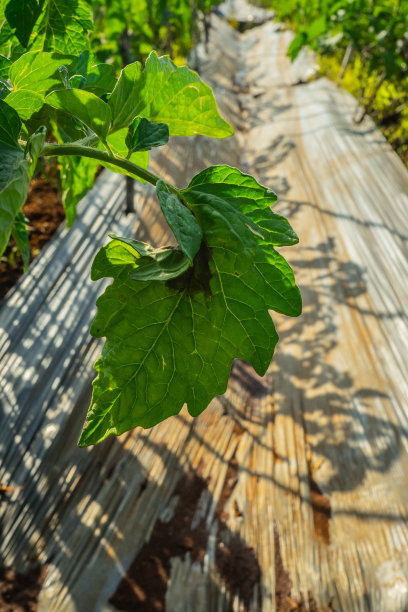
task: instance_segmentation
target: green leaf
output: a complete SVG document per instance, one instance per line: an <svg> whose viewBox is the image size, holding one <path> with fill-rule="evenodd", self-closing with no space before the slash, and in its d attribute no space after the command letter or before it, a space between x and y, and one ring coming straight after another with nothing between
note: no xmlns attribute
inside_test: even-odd
<svg viewBox="0 0 408 612"><path fill-rule="evenodd" d="M9 74L11 65L11 61L6 57L2 55L0 55L0 79L4 79L2 80L8 79Z"/></svg>
<svg viewBox="0 0 408 612"><path fill-rule="evenodd" d="M85 89L93 93L98 96L111 92L116 84L116 80L113 66L109 64L99 64L90 68L86 76Z"/></svg>
<svg viewBox="0 0 408 612"><path fill-rule="evenodd" d="M18 138L21 128L21 121L16 111L5 102L0 99L0 143L3 143L8 146L19 150L20 148L18 144ZM0 162L3 166L2 160ZM0 167L0 173L1 171L1 165Z"/></svg>
<svg viewBox="0 0 408 612"><path fill-rule="evenodd" d="M89 52L83 52L74 64L70 68L71 74L70 81L71 87L75 88L84 89L93 93L99 97L103 95L108 94L112 91L116 83L116 79L113 65L107 64L102 64L92 65L93 58Z"/></svg>
<svg viewBox="0 0 408 612"><path fill-rule="evenodd" d="M139 113L138 110L138 97L144 85L144 76L142 64L139 62L134 62L125 67L122 71L114 89L108 101L112 115L112 131L120 130L121 128L128 127Z"/></svg>
<svg viewBox="0 0 408 612"><path fill-rule="evenodd" d="M25 202L27 195L30 181L36 165L38 156L42 149L45 141L46 131L44 128L39 128L36 133L32 136L27 145L27 152L26 156L17 147L15 143L13 147L0 141L0 255L3 253L8 243L15 219ZM5 103L0 103L0 125L2 122L1 105Z"/></svg>
<svg viewBox="0 0 408 612"><path fill-rule="evenodd" d="M298 32L295 37L292 41L288 48L287 52L287 56L293 61L295 60L303 46L307 44L307 34L303 32Z"/></svg>
<svg viewBox="0 0 408 612"><path fill-rule="evenodd" d="M71 226L76 217L76 208L77 204L93 186L96 173L99 165L98 161L90 158L73 156L63 156L61 159L61 171L60 175L61 187L61 196L63 205L65 210L67 227Z"/></svg>
<svg viewBox="0 0 408 612"><path fill-rule="evenodd" d="M99 251L94 260L91 273L92 280L98 280L104 277L117 277L122 270L128 267L130 272L130 278L143 281L156 280L166 281L177 277L184 273L191 265L184 253L172 247L155 248L145 243L131 239L110 235L113 240Z"/></svg>
<svg viewBox="0 0 408 612"><path fill-rule="evenodd" d="M123 129L108 135L106 140L115 156L125 158L128 156L128 149L125 141L128 131L126 128ZM143 168L148 168L149 154L147 151L139 151L132 154L129 158L129 160ZM113 164L101 162L99 163L113 172L123 174L131 177L140 182L145 183L141 178L126 171ZM100 143L98 148L103 149L106 148Z"/></svg>
<svg viewBox="0 0 408 612"><path fill-rule="evenodd" d="M62 87L61 78L58 71L59 67L69 60L66 56L55 53L41 52L28 52L23 55L16 61L11 66L9 77L14 90L28 90L33 91L44 96L51 88Z"/></svg>
<svg viewBox="0 0 408 612"><path fill-rule="evenodd" d="M99 98L90 92L78 89L66 89L54 91L45 98L47 104L55 108L66 111L79 119L95 133L102 141L106 140L111 120L111 112L109 106Z"/></svg>
<svg viewBox="0 0 408 612"><path fill-rule="evenodd" d="M269 208L277 202L277 196L273 191L260 185L252 176L243 173L237 169L227 166L213 166L201 172L194 177L187 189L182 192L184 198L188 201L197 197L202 201L211 201L212 206L218 207L219 205L223 207L223 213L236 218L232 221L251 227L273 246L286 246L298 244L298 237L291 227L287 219L274 212Z"/></svg>
<svg viewBox="0 0 408 612"><path fill-rule="evenodd" d="M5 143L0 140L0 194L5 187L12 181L13 177L14 171L18 171L19 166L24 157L23 151L16 146L11 146ZM0 234L1 232L1 211L0 213ZM0 246L0 251L3 244L1 241ZM1 109L0 111L0 119L1 117ZM1 205L1 199L0 201L0 207Z"/></svg>
<svg viewBox="0 0 408 612"><path fill-rule="evenodd" d="M137 62L130 64L124 68L109 100L113 118L112 131L128 126L138 115L155 122L162 122L168 124L170 135L177 136L191 136L198 134L219 138L225 138L233 133L232 127L220 117L211 88L203 82L197 74L186 67L178 67L167 57L159 57L153 51L147 59L145 69Z"/></svg>
<svg viewBox="0 0 408 612"><path fill-rule="evenodd" d="M6 19L5 14L5 2L0 2L0 53L4 56L10 57L11 48L14 42L18 44L18 41L14 35L11 27Z"/></svg>
<svg viewBox="0 0 408 612"><path fill-rule="evenodd" d="M42 13L35 26L30 42L30 49L38 51L53 51L64 54L73 55L77 55L82 51L89 48L87 32L93 29L90 5L84 0L46 0L42 9Z"/></svg>
<svg viewBox="0 0 408 612"><path fill-rule="evenodd" d="M320 36L327 31L327 25L326 16L322 15L307 26L307 34L308 42L312 42Z"/></svg>
<svg viewBox="0 0 408 612"><path fill-rule="evenodd" d="M5 82L0 79L0 100L4 100L6 98L10 91Z"/></svg>
<svg viewBox="0 0 408 612"><path fill-rule="evenodd" d="M115 261L110 260L113 283L97 301L98 311L91 329L92 336L107 338L101 357L95 365L98 375L95 381L92 401L79 445L96 444L112 434L117 435L137 426L150 427L178 412L185 402L192 416L197 416L215 396L225 391L232 362L236 357L251 362L257 373L263 375L268 367L278 338L269 313L270 309L296 316L301 311L301 299L289 265L274 249L268 238L274 238L273 232L260 228L255 234L253 220L247 215L263 209L269 221L269 205L275 201L274 194L234 168L212 167L199 174L183 192L183 199L193 211L202 228L203 242L194 260L194 266L180 276L169 281L135 281L133 264L120 257L114 274Z"/></svg>
<svg viewBox="0 0 408 612"><path fill-rule="evenodd" d="M28 120L33 114L41 109L44 103L44 98L39 94L33 91L27 90L11 91L4 100L17 111L20 117L23 121Z"/></svg>
<svg viewBox="0 0 408 612"><path fill-rule="evenodd" d="M30 257L30 253L29 236L27 228L28 220L20 210L15 217L13 226L11 232L11 234L22 256L23 262L23 266L24 272L26 272L29 264Z"/></svg>
<svg viewBox="0 0 408 612"><path fill-rule="evenodd" d="M127 147L130 152L141 151L148 151L152 148L164 145L169 141L169 129L167 125L162 123L154 123L142 117L137 117L132 123L129 128L125 141Z"/></svg>
<svg viewBox="0 0 408 612"><path fill-rule="evenodd" d="M5 10L5 15L9 24L15 31L16 36L23 47L27 47L34 26L41 10L36 0L9 0Z"/></svg>
<svg viewBox="0 0 408 612"><path fill-rule="evenodd" d="M182 197L193 212L201 227L205 241L215 259L214 252L218 253L217 259L220 263L220 270L227 269L229 264L230 251L235 249L242 260L247 259L256 275L260 275L264 281L263 295L268 302L268 308L290 316L298 316L301 311L301 296L295 284L292 270L283 257L275 251L274 246L288 244L287 240L288 232L293 236L292 245L299 240L287 222L288 230L281 231L282 216L274 223L274 214L269 207L276 202L276 195L270 190L260 185L254 178L228 166L213 166L199 173L182 193Z"/></svg>
<svg viewBox="0 0 408 612"><path fill-rule="evenodd" d="M74 60L71 66L72 74L78 74L86 77L86 76L91 65L95 64L95 59L93 54L89 50L85 50L78 54L78 55Z"/></svg>
<svg viewBox="0 0 408 612"><path fill-rule="evenodd" d="M141 258L138 269L130 273L131 280L150 281L168 281L172 279L177 278L183 274L191 265L189 260L183 252L172 247L165 247L157 249L150 247L151 251L148 256ZM151 245L145 245L148 247Z"/></svg>
<svg viewBox="0 0 408 612"><path fill-rule="evenodd" d="M171 193L164 182L159 180L156 186L156 190L161 209L181 249L192 263L192 262L200 247L202 236L201 230L194 216L188 208L181 203L179 199L175 194Z"/></svg>

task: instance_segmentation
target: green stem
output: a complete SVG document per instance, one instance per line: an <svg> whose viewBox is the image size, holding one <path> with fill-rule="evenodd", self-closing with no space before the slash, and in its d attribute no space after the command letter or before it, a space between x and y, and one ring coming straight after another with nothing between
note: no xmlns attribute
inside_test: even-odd
<svg viewBox="0 0 408 612"><path fill-rule="evenodd" d="M106 149L110 156L114 157L114 155L107 141L104 141L103 143Z"/></svg>
<svg viewBox="0 0 408 612"><path fill-rule="evenodd" d="M155 186L160 177L136 164L127 159L111 156L105 151L93 148L88 146L71 143L63 144L56 144L46 143L41 153L44 156L60 156L64 155L81 156L90 158L122 168L129 173L137 176ZM179 189L170 184L165 182L169 190L177 195L180 195Z"/></svg>

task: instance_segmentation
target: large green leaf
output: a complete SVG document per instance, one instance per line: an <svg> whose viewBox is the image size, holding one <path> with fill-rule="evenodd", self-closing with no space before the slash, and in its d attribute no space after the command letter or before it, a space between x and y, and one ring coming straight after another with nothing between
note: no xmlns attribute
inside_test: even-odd
<svg viewBox="0 0 408 612"><path fill-rule="evenodd" d="M92 402L79 443L83 446L98 443L111 434L119 434L136 426L149 427L178 412L185 402L192 416L198 415L215 396L225 391L232 362L236 357L251 362L258 374L263 375L268 367L278 338L268 310L273 309L296 317L301 311L301 298L289 265L273 248L271 240L276 241L276 232L258 228L249 215L261 210L265 212L265 221L271 222L269 205L275 202L274 194L237 170L223 166L211 168L199 174L182 195L202 228L203 242L194 260L194 266L178 277L166 282L155 280L146 282L133 280L138 260L126 263L126 258L111 259L108 273L114 280L97 302L98 312L91 329L92 336L107 338L101 357L95 365L98 375L95 381Z"/></svg>
<svg viewBox="0 0 408 612"><path fill-rule="evenodd" d="M5 100L11 107L15 109L22 120L25 121L32 117L32 115L41 109L44 103L44 97L34 91L26 90L11 91L6 97Z"/></svg>
<svg viewBox="0 0 408 612"><path fill-rule="evenodd" d="M239 231L243 231L242 224L251 227L273 246L284 246L293 245L298 242L298 238L286 218L282 217L271 210L270 206L276 203L277 199L276 195L273 191L262 186L251 176L243 173L237 169L227 166L213 166L201 172L194 177L187 189L183 193L183 197L195 207L198 202L205 203L209 201L216 210L220 205L224 216L229 217L234 225L238 223Z"/></svg>
<svg viewBox="0 0 408 612"><path fill-rule="evenodd" d="M301 311L301 299L299 291L295 284L293 272L283 257L274 249L275 245L297 244L298 239L286 219L273 213L269 207L276 202L276 196L271 190L259 185L254 178L228 166L214 166L203 171L194 178L187 189L182 191L182 196L200 223L206 245L210 248L212 255L221 275L226 274L226 282L230 282L232 251L236 252L242 261L246 260L254 275L263 279L263 296L270 309L291 316L298 316Z"/></svg>
<svg viewBox="0 0 408 612"><path fill-rule="evenodd" d="M36 0L9 0L5 9L5 15L9 24L15 31L16 36L23 47L27 47L31 34L37 19L40 14L41 9Z"/></svg>
<svg viewBox="0 0 408 612"><path fill-rule="evenodd" d="M200 134L217 138L225 138L233 133L232 127L220 117L211 88L203 82L197 74L186 67L178 67L167 57L159 57L153 51L147 59L144 72L140 63L136 62L125 67L109 100L113 119L112 130L117 130L129 125L139 115L152 121L167 123L171 136L189 136Z"/></svg>
<svg viewBox="0 0 408 612"><path fill-rule="evenodd" d="M67 60L72 62L72 59L62 55L54 53L42 52L28 52L23 55L15 62L12 65L9 72L9 77L14 89L6 97L7 103L17 111L21 119L27 121L31 118L33 114L38 113L43 107L46 93L53 88L61 88L62 86L59 69Z"/></svg>
<svg viewBox="0 0 408 612"><path fill-rule="evenodd" d="M77 55L82 51L89 47L87 32L91 30L93 26L90 6L85 0L45 0L40 18L38 19L33 31L29 44L30 50L49 51L71 55Z"/></svg>
<svg viewBox="0 0 408 612"><path fill-rule="evenodd" d="M109 64L99 64L97 65L91 66L87 73L84 89L93 93L98 96L111 92L116 84L116 80L113 66Z"/></svg>
<svg viewBox="0 0 408 612"><path fill-rule="evenodd" d="M70 59L65 56L57 53L41 52L27 52L11 65L9 76L11 82L14 90L28 90L33 91L44 96L51 88L62 87L61 78L58 71L59 67Z"/></svg>
<svg viewBox="0 0 408 612"><path fill-rule="evenodd" d="M40 128L31 138L27 146L27 153L25 156L16 143L12 146L0 141L0 251L0 255L4 252L14 225L15 219L25 202L27 196L30 180L34 171L37 160L45 141L46 132L45 129ZM3 119L1 103L0 105L0 126Z"/></svg>
<svg viewBox="0 0 408 612"><path fill-rule="evenodd" d="M62 89L53 92L46 96L46 103L53 107L70 113L80 120L94 132L101 140L105 141L109 129L111 118L111 114L110 107L93 93L78 89Z"/></svg>
<svg viewBox="0 0 408 612"><path fill-rule="evenodd" d="M21 128L21 122L17 112L13 109L4 101L0 100L0 142L19 151L18 138ZM0 163L3 167L3 161L1 158Z"/></svg>

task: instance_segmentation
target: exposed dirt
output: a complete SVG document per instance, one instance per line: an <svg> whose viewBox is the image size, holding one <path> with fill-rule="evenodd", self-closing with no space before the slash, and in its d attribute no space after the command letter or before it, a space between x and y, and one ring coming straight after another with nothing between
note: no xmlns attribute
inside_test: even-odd
<svg viewBox="0 0 408 612"><path fill-rule="evenodd" d="M279 534L276 524L274 530L275 564L275 583L276 605L276 612L334 612L335 608L332 607L332 602L328 602L327 606L323 607L318 607L312 592L307 592L307 599L302 593L300 597L296 597L292 595L292 581L288 572L284 566L281 554Z"/></svg>
<svg viewBox="0 0 408 612"><path fill-rule="evenodd" d="M292 609L290 595L291 597L292 583L289 574L284 567L280 547L279 533L276 525L274 529L275 567L275 586L276 606L277 612L288 612Z"/></svg>
<svg viewBox="0 0 408 612"><path fill-rule="evenodd" d="M33 569L32 571L25 575L19 574L9 569L0 569L0 608L1 612L35 612L37 609L37 602L39 593L46 574L46 566Z"/></svg>
<svg viewBox="0 0 408 612"><path fill-rule="evenodd" d="M165 610L165 596L171 567L170 560L175 557L184 557L188 551L193 561L203 562L206 551L209 534L203 520L192 530L191 525L201 494L207 487L206 481L196 473L183 475L174 493L180 497L172 519L168 522L157 521L150 539L143 547L133 562L110 601L118 610L148 612ZM232 594L238 594L247 611L253 595L254 586L260 581L260 567L253 550L245 544L237 534L232 534L226 525L220 520L219 534L216 543L216 558L217 568L223 580ZM232 459L229 474L226 480L226 487L231 491L234 485L234 473L236 468ZM217 517L220 519L224 509L222 503L217 506Z"/></svg>
<svg viewBox="0 0 408 612"><path fill-rule="evenodd" d="M310 489L315 535L328 546L330 543L330 519L332 515L331 510L330 499L324 495L313 478L311 474L309 474L310 484Z"/></svg>
<svg viewBox="0 0 408 612"><path fill-rule="evenodd" d="M118 610L147 612L165 610L165 594L170 573L170 557L182 556L189 551L194 560L202 560L204 556L208 537L206 531L199 527L195 530L191 530L191 524L200 496L206 485L205 481L195 474L181 479L175 491L175 495L180 495L180 499L175 510L173 518L168 522L157 521L150 539L143 547L131 565L126 576L122 580L110 601Z"/></svg>
<svg viewBox="0 0 408 612"><path fill-rule="evenodd" d="M28 229L30 236L30 260L31 262L50 239L65 217L63 208L56 188L49 184L45 178L40 177L31 181L27 201L23 208L23 212L29 221ZM0 301L23 274L23 267L22 260L17 251L13 239L0 260Z"/></svg>

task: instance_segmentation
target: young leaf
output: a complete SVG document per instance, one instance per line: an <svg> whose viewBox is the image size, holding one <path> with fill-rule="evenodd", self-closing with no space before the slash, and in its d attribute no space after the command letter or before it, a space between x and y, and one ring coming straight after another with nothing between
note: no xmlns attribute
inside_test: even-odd
<svg viewBox="0 0 408 612"><path fill-rule="evenodd" d="M155 122L162 122L168 124L170 136L191 136L198 134L219 138L224 138L233 134L233 129L219 114L211 88L203 82L197 74L186 67L178 67L167 57L159 57L153 51L147 59L144 72L139 62L130 64L124 68L109 100L113 118L112 131L129 125L138 115Z"/></svg>
<svg viewBox="0 0 408 612"><path fill-rule="evenodd" d="M27 47L33 28L41 10L36 0L9 0L5 9L5 15L9 24L15 31L16 36L23 47Z"/></svg>
<svg viewBox="0 0 408 612"><path fill-rule="evenodd" d="M106 141L111 119L111 112L109 106L99 98L90 92L78 89L66 89L55 91L45 97L46 103L53 107L70 113L79 119L95 133L102 141Z"/></svg>
<svg viewBox="0 0 408 612"><path fill-rule="evenodd" d="M27 220L22 212L23 211L19 211L15 217L13 226L11 232L13 238L22 256L23 262L23 267L25 273L27 270L30 258L30 253L29 236L27 228L28 218Z"/></svg>
<svg viewBox="0 0 408 612"><path fill-rule="evenodd" d="M172 247L159 248L157 249L145 243L131 239L110 235L114 239L97 253L92 266L91 275L91 280L98 280L104 277L117 277L123 269L128 268L132 279L145 281L154 280L168 281L181 275L190 267L190 262L184 253Z"/></svg>
<svg viewBox="0 0 408 612"><path fill-rule="evenodd" d="M164 145L169 141L169 129L167 125L162 123L154 123L142 117L137 117L132 123L129 128L125 141L127 147L130 152L141 151L148 151L152 148Z"/></svg>
<svg viewBox="0 0 408 612"><path fill-rule="evenodd" d="M128 131L126 128L123 129L108 135L107 142L111 150L115 156L125 158L128 156L128 149L125 141ZM131 154L129 160L143 168L148 168L149 154L147 151L138 151ZM141 178L126 171L113 164L99 162L105 167L113 172L124 174L130 176L136 180L143 183L145 182ZM101 142L98 147L103 150L104 148Z"/></svg>
<svg viewBox="0 0 408 612"><path fill-rule="evenodd" d="M202 236L200 227L191 211L183 205L175 194L171 193L164 182L159 180L156 186L156 190L161 209L181 249L189 259L191 264L200 247Z"/></svg>
<svg viewBox="0 0 408 612"><path fill-rule="evenodd" d="M232 362L236 357L251 362L257 373L263 375L268 367L278 338L268 310L273 309L296 316L300 313L301 299L289 265L262 236L261 231L253 233L254 222L246 215L253 211L264 210L267 219L269 206L275 199L271 192L237 170L225 167L216 167L198 175L183 193L200 224L203 232L203 243L194 260L194 266L178 277L167 282L155 281L146 282L133 280L134 270L131 265L120 262L117 275L110 269L114 282L97 301L98 312L91 329L92 336L107 338L101 357L95 366L99 374L95 381L92 401L79 445L84 446L97 443L112 434L119 434L136 426L149 427L178 412L185 402L192 416L198 415L215 396L225 391ZM224 188L219 180L222 175L226 181Z"/></svg>
<svg viewBox="0 0 408 612"><path fill-rule="evenodd" d="M11 145L1 141L1 130L0 134L0 249L0 255L4 252L10 236L16 216L25 202L31 177L34 171L38 156L41 151L45 141L46 132L44 128L40 128L31 138L27 145L27 158L18 147L16 142ZM2 105L7 106L4 102L0 102L0 126L4 115ZM8 107L12 112L16 114L14 110ZM15 128L13 133L16 133Z"/></svg>

